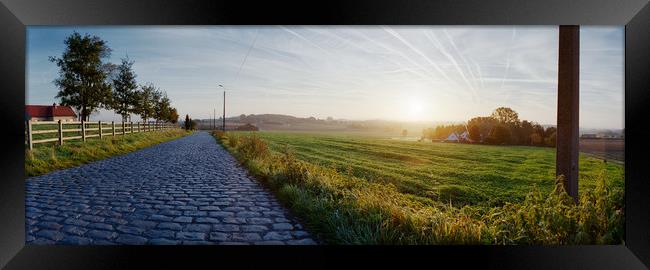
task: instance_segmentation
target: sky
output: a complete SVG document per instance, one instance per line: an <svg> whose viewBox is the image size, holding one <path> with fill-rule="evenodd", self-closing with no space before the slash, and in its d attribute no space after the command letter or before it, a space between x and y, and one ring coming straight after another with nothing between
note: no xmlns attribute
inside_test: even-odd
<svg viewBox="0 0 650 270"><path fill-rule="evenodd" d="M53 82L58 76L58 67L48 60L49 56L60 57L65 49L64 39L74 31L95 35L106 41L112 52L109 62L117 63L126 56L135 62L133 67L139 84L151 82L167 93L181 116L188 114L195 119L211 118L216 108L218 118L222 109L223 91L227 91L226 115L275 113L306 117L364 120L378 119L404 121L464 121L477 116L488 116L496 107L510 107L519 113L520 118L551 125L556 123L558 42L558 26L239 26L135 27L131 26L75 27L29 26L27 40L27 104L53 104L58 90ZM624 128L624 28L620 26L582 26L580 32L580 127L585 128ZM121 120L113 112L103 110L91 116L92 120Z"/></svg>

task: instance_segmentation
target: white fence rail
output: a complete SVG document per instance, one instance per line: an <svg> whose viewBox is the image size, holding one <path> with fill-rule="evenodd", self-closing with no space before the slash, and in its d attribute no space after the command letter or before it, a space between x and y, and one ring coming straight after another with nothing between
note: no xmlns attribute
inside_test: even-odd
<svg viewBox="0 0 650 270"><path fill-rule="evenodd" d="M31 151L34 144L38 144L52 142L56 142L60 145L69 140L81 140L85 142L86 139L95 137L102 138L105 136L115 136L136 133L163 130L175 128L179 128L177 124L158 122L111 122L95 121L97 122L83 121L32 121L26 121L26 144Z"/></svg>

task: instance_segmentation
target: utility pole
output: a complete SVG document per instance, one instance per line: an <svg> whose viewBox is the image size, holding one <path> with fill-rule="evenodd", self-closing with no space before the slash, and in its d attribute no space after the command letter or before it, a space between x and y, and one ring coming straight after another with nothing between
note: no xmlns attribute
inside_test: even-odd
<svg viewBox="0 0 650 270"><path fill-rule="evenodd" d="M216 130L216 108L213 108L213 130Z"/></svg>
<svg viewBox="0 0 650 270"><path fill-rule="evenodd" d="M579 39L579 26L560 25L559 28L559 51L558 74L557 134L556 139L556 176L564 175L564 187L567 193L578 203L578 180L579 176L578 172L579 144Z"/></svg>
<svg viewBox="0 0 650 270"><path fill-rule="evenodd" d="M225 114L226 98L226 92L224 89L223 96L223 123L222 128L225 133Z"/></svg>

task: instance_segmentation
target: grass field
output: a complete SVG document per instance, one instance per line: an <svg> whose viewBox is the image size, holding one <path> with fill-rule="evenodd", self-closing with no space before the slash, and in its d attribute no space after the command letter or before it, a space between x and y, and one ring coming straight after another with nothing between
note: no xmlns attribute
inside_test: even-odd
<svg viewBox="0 0 650 270"><path fill-rule="evenodd" d="M623 203L624 169L620 163L605 162L592 156L580 155L580 204L573 204L571 198L555 184L555 152L554 148L510 146L496 146L422 142L353 135L279 132L234 132L215 135L222 144L249 169L251 173L272 189L285 204L304 220L308 227L327 242L342 244L595 244L599 243L620 244L623 238Z"/></svg>
<svg viewBox="0 0 650 270"><path fill-rule="evenodd" d="M554 186L555 176L555 149L540 147L475 145L448 143L437 143L395 140L371 137L292 133L262 132L258 135L268 143L271 150L278 152L288 145L299 160L321 166L333 168L342 173L350 173L356 177L379 183L391 183L397 187L400 192L413 195L423 199L432 199L438 201L450 201L455 204L486 204L493 205L522 200L535 184L544 192L550 192ZM606 172L608 179L618 186L623 186L624 168L621 164L606 163L596 158L582 155L580 161L580 190L593 189L596 177L602 172Z"/></svg>
<svg viewBox="0 0 650 270"><path fill-rule="evenodd" d="M53 171L72 167L95 161L113 156L127 153L159 143L175 139L189 134L189 132L179 129L171 129L169 130L129 134L124 136L97 138L88 139L86 142L78 141L68 141L61 146L51 143L41 144L35 145L33 150L25 149L25 173L27 177L41 175Z"/></svg>

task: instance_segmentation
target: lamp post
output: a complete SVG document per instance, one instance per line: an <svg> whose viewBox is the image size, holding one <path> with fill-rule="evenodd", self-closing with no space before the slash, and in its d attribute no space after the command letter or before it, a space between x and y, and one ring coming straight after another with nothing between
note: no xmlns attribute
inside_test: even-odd
<svg viewBox="0 0 650 270"><path fill-rule="evenodd" d="M222 131L226 132L225 131L225 105L226 99L225 101L226 95L226 90L224 86L220 84L218 86L224 89L223 94L223 114Z"/></svg>

